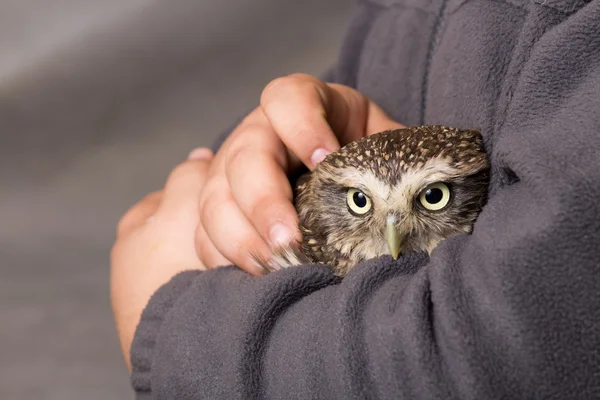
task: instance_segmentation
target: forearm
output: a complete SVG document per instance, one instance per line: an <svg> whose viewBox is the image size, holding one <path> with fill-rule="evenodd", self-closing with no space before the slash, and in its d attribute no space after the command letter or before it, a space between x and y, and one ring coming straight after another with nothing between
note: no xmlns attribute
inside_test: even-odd
<svg viewBox="0 0 600 400"><path fill-rule="evenodd" d="M293 269L261 278L255 278L234 267L224 267L201 273L189 272L179 275L158 291L145 310L132 347L132 358L133 368L132 381L136 392L151 392L158 398L194 398L193 393L203 393L207 398L248 399L250 394L257 394L261 358L273 324L293 303L339 280L325 267L305 267L301 269ZM187 382L181 385L172 385L182 379Z"/></svg>

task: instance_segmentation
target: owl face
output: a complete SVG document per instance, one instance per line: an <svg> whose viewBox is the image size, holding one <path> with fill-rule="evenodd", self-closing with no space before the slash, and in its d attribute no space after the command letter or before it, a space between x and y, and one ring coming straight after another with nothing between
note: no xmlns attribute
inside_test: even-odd
<svg viewBox="0 0 600 400"><path fill-rule="evenodd" d="M380 133L352 143L326 158L298 187L296 205L300 218L300 225L303 236L302 251L317 261L330 264L339 270L348 269L362 260L389 254L396 259L401 253L421 251L431 252L441 240L453 235L469 233L485 201L489 176L488 164L479 133L435 126L410 128Z"/></svg>

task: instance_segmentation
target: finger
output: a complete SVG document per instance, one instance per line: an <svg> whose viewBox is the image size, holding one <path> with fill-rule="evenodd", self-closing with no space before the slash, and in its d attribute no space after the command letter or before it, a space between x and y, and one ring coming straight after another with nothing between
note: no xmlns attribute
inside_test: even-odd
<svg viewBox="0 0 600 400"><path fill-rule="evenodd" d="M371 101L369 101L369 106L368 110L369 115L367 120L366 129L366 134L371 135L375 133L382 132L388 130L392 130L397 129L404 128L407 127L395 121L382 109L378 105Z"/></svg>
<svg viewBox="0 0 600 400"><path fill-rule="evenodd" d="M203 224L198 224L196 229L195 240L196 252L204 265L209 268L213 268L221 266L232 265L233 263L224 257L211 242L202 225Z"/></svg>
<svg viewBox="0 0 600 400"><path fill-rule="evenodd" d="M267 245L238 207L229 190L228 182L224 179L212 179L207 185L201 197L200 204L200 221L209 238L220 254L233 263L248 272L257 275L263 274L265 271L255 262L252 255L265 259L270 259L271 253Z"/></svg>
<svg viewBox="0 0 600 400"><path fill-rule="evenodd" d="M199 196L207 179L210 166L210 160L204 159L192 159L179 164L170 174L165 185L163 201L160 206L160 210L176 210L179 208L191 206L197 211L197 204Z"/></svg>
<svg viewBox="0 0 600 400"><path fill-rule="evenodd" d="M272 81L264 90L261 96L261 108L282 141L306 166L312 169L328 154L339 149L340 145L340 138L344 144L363 136L367 112L367 105L366 98L356 91L341 85L329 85L309 75L296 74Z"/></svg>
<svg viewBox="0 0 600 400"><path fill-rule="evenodd" d="M230 148L227 154L227 159L225 171L231 192L239 208L263 239L270 245L271 249L297 241L301 238L298 228L298 220L296 211L292 203L293 197L292 189L286 173L285 157L281 157L286 151L283 145L274 132L269 127L255 126L248 127L234 147Z"/></svg>
<svg viewBox="0 0 600 400"><path fill-rule="evenodd" d="M163 191L157 191L152 193L151 193L130 208L120 220L117 227L117 238L128 234L132 231L138 228L147 222L148 218L154 215L160 204L163 196Z"/></svg>

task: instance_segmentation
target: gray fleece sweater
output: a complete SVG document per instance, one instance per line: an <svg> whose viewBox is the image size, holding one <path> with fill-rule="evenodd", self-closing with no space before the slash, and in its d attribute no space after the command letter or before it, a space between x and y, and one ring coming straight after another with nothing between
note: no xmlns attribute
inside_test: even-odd
<svg viewBox="0 0 600 400"><path fill-rule="evenodd" d="M139 398L187 399L600 399L600 0L360 0L336 65L328 73L326 79L358 88L403 124L440 124L482 130L493 167L490 197L471 234L446 240L429 257L414 254L394 261L388 256L362 263L341 282L326 267L298 266L255 279L233 266L204 272L183 272L155 293L144 312L131 351L133 367L132 382Z"/></svg>

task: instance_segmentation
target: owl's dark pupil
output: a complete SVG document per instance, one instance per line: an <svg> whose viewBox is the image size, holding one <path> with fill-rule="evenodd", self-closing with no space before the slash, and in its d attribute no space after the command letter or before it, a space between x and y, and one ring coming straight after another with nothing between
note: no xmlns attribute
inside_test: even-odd
<svg viewBox="0 0 600 400"><path fill-rule="evenodd" d="M365 195L363 193L359 192L355 192L353 195L353 200L356 206L360 208L362 208L366 206L367 204L367 199Z"/></svg>
<svg viewBox="0 0 600 400"><path fill-rule="evenodd" d="M425 200L430 204L436 204L443 200L443 193L441 189L435 188L430 188L432 189L428 189L425 193Z"/></svg>

